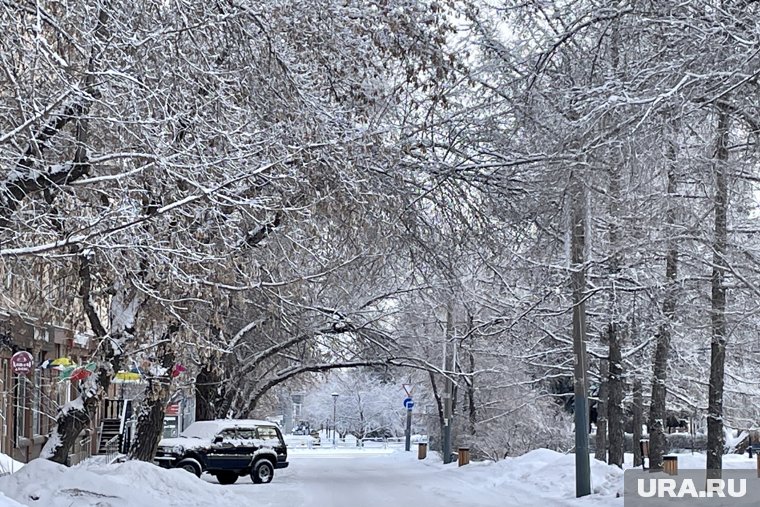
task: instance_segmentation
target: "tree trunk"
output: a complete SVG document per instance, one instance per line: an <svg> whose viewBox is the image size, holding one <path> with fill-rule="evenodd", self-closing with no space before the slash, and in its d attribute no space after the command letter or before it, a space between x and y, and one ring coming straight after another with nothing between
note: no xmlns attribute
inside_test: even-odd
<svg viewBox="0 0 760 507"><path fill-rule="evenodd" d="M138 292L128 286L118 285L112 298L109 311L110 327L109 339L105 341L106 331L92 302L92 288L91 257L83 254L80 258L80 268L79 275L82 283L79 294L92 329L96 336L104 341L104 352L97 371L83 382L80 396L75 401L67 403L59 410L55 426L39 457L63 464L67 462L69 452L82 431L90 426L100 404L102 396L108 389L115 371L120 368L122 359L121 350L124 343L134 332L134 324L142 302Z"/></svg>
<svg viewBox="0 0 760 507"><path fill-rule="evenodd" d="M129 459L151 462L155 456L163 431L165 408L170 396L169 381L162 382L152 379L149 383L151 392L147 393L139 411L135 434L135 438L132 442L129 453Z"/></svg>
<svg viewBox="0 0 760 507"><path fill-rule="evenodd" d="M444 391L442 396L443 408L442 447L443 459L443 463L447 464L451 462L451 455L453 451L453 440L452 431L456 397L455 388L451 376L455 369L454 351L449 349L454 349L454 316L453 303L449 302L447 308L446 331L443 343L443 369L445 373L444 386Z"/></svg>
<svg viewBox="0 0 760 507"><path fill-rule="evenodd" d="M217 418L217 410L223 401L224 397L220 391L221 381L218 371L208 365L204 365L196 378L195 389L196 394L195 417L195 421L202 421L213 420Z"/></svg>
<svg viewBox="0 0 760 507"><path fill-rule="evenodd" d="M729 117L725 107L720 107L718 113L717 139L715 157L714 238L713 244L711 310L712 337L711 344L711 360L708 409L707 464L708 473L713 477L720 477L725 440L723 428L723 400L725 365L726 333L726 289L724 284L725 268L725 256L727 244L727 217L728 203L727 172Z"/></svg>
<svg viewBox="0 0 760 507"><path fill-rule="evenodd" d="M442 400L438 388L434 373L430 371L428 372L433 396L436 403L437 415L439 425L441 441L440 442L442 447L444 433L443 434L444 422L444 412ZM436 445L431 445L431 450L442 450L442 448Z"/></svg>
<svg viewBox="0 0 760 507"><path fill-rule="evenodd" d="M608 414L609 436L608 442L609 446L609 463L622 468L624 459L624 411L623 407L624 389L620 329L617 323L610 323L608 327L609 355L608 400L607 408Z"/></svg>
<svg viewBox="0 0 760 507"><path fill-rule="evenodd" d="M475 366L475 359L472 350L468 350L469 360L469 367L470 375L466 383L467 391L469 426L469 432L471 436L476 436L477 413L475 393L475 380L474 376Z"/></svg>
<svg viewBox="0 0 760 507"><path fill-rule="evenodd" d="M99 46L95 43L91 49L87 76L83 82L86 92L81 99L64 108L61 115L53 118L34 138L22 159L18 162L17 167L22 177L4 190L1 199L0 223L5 224L8 218L16 209L26 195L36 192L65 185L89 173L90 168L86 149L89 131L87 117L94 89L95 71ZM96 373L84 382L82 393L76 403L68 403L57 414L56 425L42 451L40 456L62 464L67 462L69 451L83 430L89 427L100 403L101 396L110 384L114 369L118 368L120 356L114 353L113 348L107 344L105 357ZM57 176L40 175L38 171L34 171L33 152L44 149L48 140L62 131L65 125L76 118L76 148L71 171ZM80 291L93 331L98 338L103 338L106 333L96 314L93 321L94 310L90 299L91 291L90 260L89 256L81 256L80 273L83 277ZM101 9L98 13L98 20L95 35L100 43L105 37L108 14L106 10Z"/></svg>
<svg viewBox="0 0 760 507"><path fill-rule="evenodd" d="M633 413L633 426L632 430L633 436L633 461L634 467L642 466L642 456L640 446L642 435L643 413L643 394L641 381L639 378L635 378L633 384L633 405L632 409Z"/></svg>
<svg viewBox="0 0 760 507"><path fill-rule="evenodd" d="M607 431L608 429L607 422L608 375L609 373L607 360L600 360L600 377L601 381L598 394L597 411L596 435L595 444L595 459L601 461L607 462Z"/></svg>
<svg viewBox="0 0 760 507"><path fill-rule="evenodd" d="M675 141L671 140L667 153L669 160L667 190L667 208L664 233L667 238L667 245L664 294L662 310L664 320L658 328L656 345L653 366L652 390L648 423L648 428L650 444L650 467L653 471L662 469L663 456L667 450L667 442L664 431L666 412L666 390L668 358L670 350L672 324L675 317L677 290L678 245L672 237L676 221L675 206L675 195L677 191L677 183Z"/></svg>
<svg viewBox="0 0 760 507"><path fill-rule="evenodd" d="M135 432L135 438L132 443L129 453L129 458L149 462L153 460L162 436L166 406L172 396L172 371L177 360L171 344L171 338L179 329L178 324L171 324L162 339L170 342L162 345L157 355L161 358L160 365L163 371L160 375L146 377L148 382L146 387L144 399L139 410Z"/></svg>
<svg viewBox="0 0 760 507"><path fill-rule="evenodd" d="M362 440L366 434L367 425L366 425L364 413L362 409L360 409L358 414L359 416L359 429L356 433L357 439Z"/></svg>
<svg viewBox="0 0 760 507"><path fill-rule="evenodd" d="M608 231L609 243L611 249L608 267L612 288L609 303L609 321L607 327L608 359L607 414L609 433L608 443L609 447L609 463L622 467L624 458L624 411L623 407L624 389L621 345L622 339L622 332L620 304L616 288L622 256L618 222L621 218L620 204L621 198L621 170L616 162L610 168L608 193L609 201L609 227Z"/></svg>
<svg viewBox="0 0 760 507"><path fill-rule="evenodd" d="M105 360L94 375L85 381L87 386L79 398L82 408L75 408L79 403L65 405L59 412L56 420L56 424L40 456L60 464L67 464L69 452L83 431L90 427L101 401L102 394L110 385L113 374L113 368L118 368L120 363L120 357L116 356L111 361Z"/></svg>

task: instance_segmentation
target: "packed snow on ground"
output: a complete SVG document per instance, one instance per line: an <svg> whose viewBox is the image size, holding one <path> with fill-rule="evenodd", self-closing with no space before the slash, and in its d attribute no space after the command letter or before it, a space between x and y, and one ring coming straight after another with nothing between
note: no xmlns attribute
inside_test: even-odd
<svg viewBox="0 0 760 507"><path fill-rule="evenodd" d="M238 494L232 489L197 479L194 475L180 469L166 470L145 462L131 461L121 464L109 465L83 464L70 468L37 458L17 472L0 478L0 491L9 498L27 506L66 507L76 506L121 507L152 506L172 507L205 506L248 506L252 500ZM16 506L16 503L3 503L7 499L0 497L0 507Z"/></svg>
<svg viewBox="0 0 760 507"><path fill-rule="evenodd" d="M273 482L263 489L251 484L246 479L235 486L242 491L250 491L250 498L260 503L284 507L387 507L391 505L408 505L418 507L496 507L545 505L555 507L623 507L623 500L616 495L622 487L622 470L596 461L592 466L595 494L582 499L575 499L574 457L547 450L538 450L523 456L496 462L475 462L461 468L456 463L444 465L434 452L424 461L417 460L417 453L388 449L343 449L303 450L291 455L291 467L277 471ZM207 481L216 481L208 476Z"/></svg>
<svg viewBox="0 0 760 507"><path fill-rule="evenodd" d="M443 465L436 453L431 452L426 460L417 460L417 452L402 452L397 448L338 448L292 448L289 468L275 471L274 481L267 485L253 485L249 477L240 478L235 485L220 486L214 477L206 475L200 480L183 470L167 470L142 462L108 465L91 460L69 469L44 460L35 460L17 472L0 478L0 507L36 506L65 507L197 506L232 507L385 507L389 505L413 505L417 507L492 507L545 505L555 507L623 507L623 472L619 468L591 459L592 495L575 499L575 455L541 449L497 462L474 462L461 468L455 463ZM680 453L678 469L705 468L705 454ZM741 455L725 455L724 468L754 468L757 461ZM630 469L632 457L626 456L626 465Z"/></svg>

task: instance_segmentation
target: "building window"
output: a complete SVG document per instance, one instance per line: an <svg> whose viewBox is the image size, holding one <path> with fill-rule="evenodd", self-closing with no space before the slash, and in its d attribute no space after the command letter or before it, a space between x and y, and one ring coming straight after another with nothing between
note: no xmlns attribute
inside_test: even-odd
<svg viewBox="0 0 760 507"><path fill-rule="evenodd" d="M46 328L39 328L35 327L33 333L34 331L34 341L50 342L50 337L49 330Z"/></svg>

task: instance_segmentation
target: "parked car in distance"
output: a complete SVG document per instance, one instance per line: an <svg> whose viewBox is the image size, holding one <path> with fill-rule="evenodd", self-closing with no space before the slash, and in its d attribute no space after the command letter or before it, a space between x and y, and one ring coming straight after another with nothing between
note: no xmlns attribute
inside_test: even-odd
<svg viewBox="0 0 760 507"><path fill-rule="evenodd" d="M198 476L205 472L215 476L220 484L233 484L240 476L249 475L254 483L268 483L272 481L275 469L286 468L289 464L287 460L287 447L279 428L271 422L256 420L230 420L200 421L192 424L176 438L168 438L160 440L155 460L156 464L165 468L182 468Z"/></svg>

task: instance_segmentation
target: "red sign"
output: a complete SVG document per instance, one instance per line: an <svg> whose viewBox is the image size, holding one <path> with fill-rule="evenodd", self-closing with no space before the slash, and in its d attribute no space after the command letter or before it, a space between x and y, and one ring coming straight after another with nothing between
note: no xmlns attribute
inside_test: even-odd
<svg viewBox="0 0 760 507"><path fill-rule="evenodd" d="M18 351L11 358L11 368L14 373L20 375L28 375L34 368L34 359L31 353L24 351Z"/></svg>
<svg viewBox="0 0 760 507"><path fill-rule="evenodd" d="M168 416L177 416L179 412L179 403L172 403L174 404L169 404L166 408L165 415Z"/></svg>

